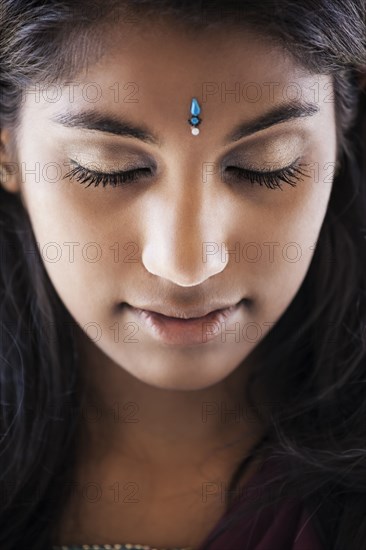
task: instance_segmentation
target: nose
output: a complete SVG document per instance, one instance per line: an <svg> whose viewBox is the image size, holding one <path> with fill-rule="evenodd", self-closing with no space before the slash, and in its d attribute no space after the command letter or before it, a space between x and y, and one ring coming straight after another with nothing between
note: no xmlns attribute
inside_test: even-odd
<svg viewBox="0 0 366 550"><path fill-rule="evenodd" d="M148 218L145 218L145 240L142 252L142 262L144 266L150 273L183 287L191 287L201 284L207 279L223 271L228 263L227 255L222 253L222 247L225 247L224 238L224 229L215 211L215 204L203 198L203 192L194 193L192 188L179 196L175 195L169 202L161 200L149 209Z"/></svg>

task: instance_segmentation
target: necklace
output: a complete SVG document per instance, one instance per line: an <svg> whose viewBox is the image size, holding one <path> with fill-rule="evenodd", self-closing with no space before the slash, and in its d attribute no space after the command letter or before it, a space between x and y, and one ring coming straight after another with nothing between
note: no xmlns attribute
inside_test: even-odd
<svg viewBox="0 0 366 550"><path fill-rule="evenodd" d="M66 545L58 546L53 546L53 550L193 550L191 547L163 549L159 549L146 545L126 543L127 544L118 544L110 545L112 544L98 545L99 544L89 545L87 544L79 546L72 545L70 546Z"/></svg>

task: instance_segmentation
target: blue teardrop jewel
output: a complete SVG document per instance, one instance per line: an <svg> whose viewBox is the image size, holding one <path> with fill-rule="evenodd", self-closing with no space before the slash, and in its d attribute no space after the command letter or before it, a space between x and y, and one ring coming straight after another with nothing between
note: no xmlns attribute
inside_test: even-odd
<svg viewBox="0 0 366 550"><path fill-rule="evenodd" d="M192 117L188 120L189 123L192 127L191 131L193 135L197 135L201 132L200 131L197 126L201 123L201 120L198 115L200 114L201 110L197 99L193 97L191 105L191 113Z"/></svg>

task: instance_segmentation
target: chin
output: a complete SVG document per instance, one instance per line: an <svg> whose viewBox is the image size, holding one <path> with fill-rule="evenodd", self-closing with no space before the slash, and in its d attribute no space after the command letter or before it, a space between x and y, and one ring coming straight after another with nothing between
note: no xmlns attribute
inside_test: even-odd
<svg viewBox="0 0 366 550"><path fill-rule="evenodd" d="M177 391L196 391L203 390L221 382L238 368L244 361L250 351L248 342L245 349L238 347L232 348L230 353L230 346L221 345L221 353L212 348L209 353L199 353L195 350L167 348L153 351L150 346L144 350L131 349L125 359L114 358L118 366L140 381L156 388Z"/></svg>

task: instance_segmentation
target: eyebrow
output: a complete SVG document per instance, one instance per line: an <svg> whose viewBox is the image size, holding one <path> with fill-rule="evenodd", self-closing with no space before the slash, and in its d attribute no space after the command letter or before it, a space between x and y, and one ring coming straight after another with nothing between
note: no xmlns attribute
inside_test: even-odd
<svg viewBox="0 0 366 550"><path fill-rule="evenodd" d="M138 126L125 119L115 117L117 116L100 113L96 111L83 111L75 113L69 112L57 114L51 118L52 121L61 124L66 127L79 128L98 131L124 137L138 139L146 143L157 145L161 146L161 140L143 124Z"/></svg>
<svg viewBox="0 0 366 550"><path fill-rule="evenodd" d="M227 135L224 141L225 145L239 140L243 138L265 129L284 122L302 117L309 117L317 114L320 110L319 106L314 103L308 102L298 102L292 101L290 102L281 104L276 106L267 112L250 122L242 123L238 124L231 133Z"/></svg>
<svg viewBox="0 0 366 550"><path fill-rule="evenodd" d="M51 118L52 121L60 124L66 127L87 129L129 138L137 139L149 144L161 146L162 142L154 132L144 125L137 125L125 119L118 118L114 115L103 114L96 111L83 111L75 113L69 112L62 113L58 113ZM278 105L252 121L238 124L224 139L224 145L231 143L270 127L296 118L313 116L318 113L320 109L315 103L290 101L290 102Z"/></svg>

